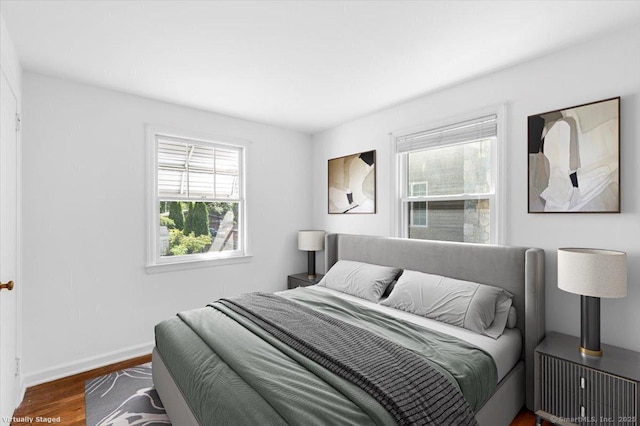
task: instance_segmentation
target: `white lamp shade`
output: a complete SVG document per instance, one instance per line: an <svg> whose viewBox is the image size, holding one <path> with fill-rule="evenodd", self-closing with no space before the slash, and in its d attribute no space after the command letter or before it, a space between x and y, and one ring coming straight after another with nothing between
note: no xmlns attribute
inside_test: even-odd
<svg viewBox="0 0 640 426"><path fill-rule="evenodd" d="M317 230L302 230L298 232L298 249L308 251L318 251L324 249L324 245L325 231Z"/></svg>
<svg viewBox="0 0 640 426"><path fill-rule="evenodd" d="M597 249L569 248L560 248L558 252L558 287L565 291L587 296L603 298L618 298L625 297L627 293L627 278L626 253L617 251Z"/></svg>

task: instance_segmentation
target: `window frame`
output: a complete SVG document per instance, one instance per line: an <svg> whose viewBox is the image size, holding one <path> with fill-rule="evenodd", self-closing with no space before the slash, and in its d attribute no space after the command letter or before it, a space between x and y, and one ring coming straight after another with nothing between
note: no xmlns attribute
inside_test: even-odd
<svg viewBox="0 0 640 426"><path fill-rule="evenodd" d="M410 211L409 202L448 201L482 199L489 199L490 205L490 239L488 244L497 244L502 245L506 243L505 229L506 229L505 199L506 181L505 183L506 133L506 104L496 106L492 106L461 115L390 133L391 153L391 170L395 180L391 193L391 201L392 209L390 229L391 235L400 238L409 238ZM496 138L492 144L491 161L491 184L492 192L479 194L462 194L438 196L415 197L408 194L408 154L412 151L406 152L398 152L398 140L409 135L460 123L489 115L496 115Z"/></svg>
<svg viewBox="0 0 640 426"><path fill-rule="evenodd" d="M148 231L146 272L150 273L224 265L248 262L252 259L248 235L247 204L247 170L248 148L251 142L244 139L215 136L145 124L147 157L147 213ZM193 143L207 146L237 150L239 154L239 172L238 197L231 200L176 197L160 197L158 193L158 137L162 137L172 140L187 143ZM216 253L203 253L178 256L160 256L159 238L159 213L158 208L160 201L201 201L206 202L225 201L238 202L238 219L239 243L240 249Z"/></svg>

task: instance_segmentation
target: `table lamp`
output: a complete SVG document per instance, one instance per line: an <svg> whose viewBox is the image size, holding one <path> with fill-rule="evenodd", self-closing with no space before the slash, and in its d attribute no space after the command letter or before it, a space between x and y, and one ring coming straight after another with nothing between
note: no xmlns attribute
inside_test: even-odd
<svg viewBox="0 0 640 426"><path fill-rule="evenodd" d="M618 298L625 297L627 293L627 280L626 253L618 251L586 248L559 248L558 253L558 288L565 291L581 295L581 337L579 351L584 354L594 356L602 356L602 351L600 344L600 298Z"/></svg>
<svg viewBox="0 0 640 426"><path fill-rule="evenodd" d="M308 251L308 278L312 279L316 277L315 266L315 252L324 249L324 245L325 231L319 230L302 230L298 232L298 249Z"/></svg>

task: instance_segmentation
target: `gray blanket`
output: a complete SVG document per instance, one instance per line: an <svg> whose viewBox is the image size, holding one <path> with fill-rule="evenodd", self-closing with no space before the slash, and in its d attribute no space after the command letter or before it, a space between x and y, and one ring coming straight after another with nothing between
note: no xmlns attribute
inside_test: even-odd
<svg viewBox="0 0 640 426"><path fill-rule="evenodd" d="M273 294L254 293L220 301L224 305L255 323L281 341L341 377L353 383L370 394L387 410L400 425L477 425L470 406L457 388L442 374L414 352L371 332L339 320Z"/></svg>

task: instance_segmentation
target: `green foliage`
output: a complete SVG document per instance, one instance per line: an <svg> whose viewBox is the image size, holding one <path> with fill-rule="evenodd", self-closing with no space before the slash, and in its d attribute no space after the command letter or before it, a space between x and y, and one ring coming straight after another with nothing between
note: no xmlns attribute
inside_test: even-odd
<svg viewBox="0 0 640 426"><path fill-rule="evenodd" d="M181 245L182 240L184 236L182 231L178 229L170 229L169 232L170 233L169 238L169 243L170 247L175 247Z"/></svg>
<svg viewBox="0 0 640 426"><path fill-rule="evenodd" d="M188 253L200 253L206 251L205 248L208 249L212 242L211 236L204 235L196 236L195 237L193 233L184 237L182 241L182 245L186 248Z"/></svg>
<svg viewBox="0 0 640 426"><path fill-rule="evenodd" d="M184 226L183 230L185 235L189 235L193 230L193 220L194 216L193 215L194 203L189 202L185 204L187 204L188 210L187 215L184 222Z"/></svg>
<svg viewBox="0 0 640 426"><path fill-rule="evenodd" d="M183 230L185 226L185 220L184 215L182 209L182 202L169 202L169 217L174 223L175 228Z"/></svg>
<svg viewBox="0 0 640 426"><path fill-rule="evenodd" d="M169 202L163 201L161 201L160 204L160 214L165 213L169 210L168 209Z"/></svg>
<svg viewBox="0 0 640 426"><path fill-rule="evenodd" d="M187 249L185 246L179 245L180 246L171 247L169 251L170 253L170 255L176 256L180 256L188 254L187 253Z"/></svg>
<svg viewBox="0 0 640 426"><path fill-rule="evenodd" d="M169 239L170 243L169 255L173 255L176 256L190 254L206 252L211 245L212 241L211 237L207 235L196 236L192 233L185 236L182 230L176 229L170 229L170 235Z"/></svg>
<svg viewBox="0 0 640 426"><path fill-rule="evenodd" d="M160 216L160 226L166 226L167 228L172 229L176 228L176 225L174 221L170 217L164 216Z"/></svg>
<svg viewBox="0 0 640 426"><path fill-rule="evenodd" d="M160 225L169 227L169 247L165 255L176 256L206 252L210 247L212 243L212 239L209 228L209 216L207 204L212 204L229 205L221 208L226 212L234 207L230 203L178 202L168 202L169 216L161 216L160 221ZM183 208L187 208L186 217L183 212Z"/></svg>
<svg viewBox="0 0 640 426"><path fill-rule="evenodd" d="M209 225L209 221L207 208L205 203L201 202L196 202L192 212L193 216L193 220L192 224L193 228L193 232L196 237L201 236L210 236Z"/></svg>
<svg viewBox="0 0 640 426"><path fill-rule="evenodd" d="M227 211L231 209L232 207L232 203L222 202L211 202L213 203L208 203L208 210L213 214L220 217L224 217Z"/></svg>
<svg viewBox="0 0 640 426"><path fill-rule="evenodd" d="M207 208L205 203L201 202L196 202L194 203L189 203L189 210L185 221L184 234L188 235L192 233L196 236L205 235L210 235L209 226L209 221Z"/></svg>
<svg viewBox="0 0 640 426"><path fill-rule="evenodd" d="M213 215L218 217L221 222L227 212L231 210L234 216L234 225L237 225L238 211L238 202L212 202L207 204L208 211Z"/></svg>

